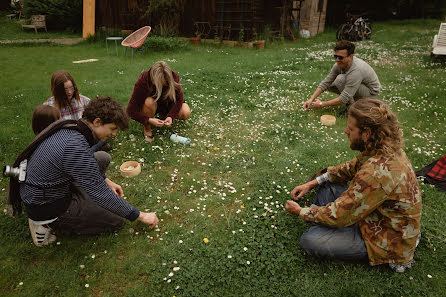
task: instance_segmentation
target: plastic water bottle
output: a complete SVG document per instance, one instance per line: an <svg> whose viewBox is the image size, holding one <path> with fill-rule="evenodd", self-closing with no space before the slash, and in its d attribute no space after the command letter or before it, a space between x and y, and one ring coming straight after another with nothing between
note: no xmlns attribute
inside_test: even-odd
<svg viewBox="0 0 446 297"><path fill-rule="evenodd" d="M176 134L172 134L170 138L171 141L176 142L183 143L181 144L187 145L191 143L191 140L190 139L185 137L179 136Z"/></svg>

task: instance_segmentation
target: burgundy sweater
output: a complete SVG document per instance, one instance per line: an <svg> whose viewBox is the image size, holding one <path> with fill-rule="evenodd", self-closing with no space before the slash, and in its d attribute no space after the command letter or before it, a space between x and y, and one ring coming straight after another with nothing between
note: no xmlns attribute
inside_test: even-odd
<svg viewBox="0 0 446 297"><path fill-rule="evenodd" d="M148 124L149 117L142 113L142 110L146 97L155 97L156 89L150 79L150 69L141 73L136 82L126 110L129 117L145 126ZM173 122L178 116L178 114L184 101L184 97L182 87L181 86L175 91L176 97L176 101L174 102L168 98L164 99L160 97L157 102L157 111L160 115L161 118L171 117ZM180 83L180 78L176 73L172 71L175 82Z"/></svg>

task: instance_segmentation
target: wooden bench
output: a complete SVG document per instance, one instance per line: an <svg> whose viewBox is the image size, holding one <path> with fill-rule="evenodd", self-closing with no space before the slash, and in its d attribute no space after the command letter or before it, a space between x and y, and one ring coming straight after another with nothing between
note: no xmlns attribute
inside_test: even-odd
<svg viewBox="0 0 446 297"><path fill-rule="evenodd" d="M446 23L442 23L441 22L440 27L438 34L434 36L434 39L432 47L433 49L431 55L446 55Z"/></svg>
<svg viewBox="0 0 446 297"><path fill-rule="evenodd" d="M46 22L46 16L44 15L32 15L30 20L30 24L26 25L23 25L22 23L22 31L24 27L25 28L34 28L36 35L37 33L37 29L42 28L44 28L47 33Z"/></svg>

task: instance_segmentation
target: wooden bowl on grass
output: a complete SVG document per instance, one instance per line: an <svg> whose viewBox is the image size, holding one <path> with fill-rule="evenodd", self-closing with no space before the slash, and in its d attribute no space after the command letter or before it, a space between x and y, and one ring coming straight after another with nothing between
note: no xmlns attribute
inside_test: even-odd
<svg viewBox="0 0 446 297"><path fill-rule="evenodd" d="M141 171L141 167L139 163L135 161L126 161L128 162L124 162L120 167L121 175L124 177L131 177L139 175Z"/></svg>
<svg viewBox="0 0 446 297"><path fill-rule="evenodd" d="M320 119L321 123L326 126L331 126L335 125L336 121L336 117L335 117L331 115L322 115Z"/></svg>

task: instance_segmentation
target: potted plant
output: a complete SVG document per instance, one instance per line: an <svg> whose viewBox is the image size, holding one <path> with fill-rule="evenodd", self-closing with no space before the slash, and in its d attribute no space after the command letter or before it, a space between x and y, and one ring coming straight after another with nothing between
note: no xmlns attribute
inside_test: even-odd
<svg viewBox="0 0 446 297"><path fill-rule="evenodd" d="M200 31L197 23L194 24L195 28L195 37L190 37L189 40L191 44L195 45L199 45L201 42L201 33Z"/></svg>
<svg viewBox="0 0 446 297"><path fill-rule="evenodd" d="M253 35L254 39L253 42L253 46L258 49L264 49L265 40L260 40L258 39L258 35L255 28L253 28Z"/></svg>
<svg viewBox="0 0 446 297"><path fill-rule="evenodd" d="M220 34L219 36L219 30L217 25L214 30L215 30L214 35L214 44L217 45L221 45L223 42L223 38Z"/></svg>
<svg viewBox="0 0 446 297"><path fill-rule="evenodd" d="M239 32L239 37L237 43L234 45L242 47L244 46L244 35L245 37L244 27L242 24Z"/></svg>
<svg viewBox="0 0 446 297"><path fill-rule="evenodd" d="M264 49L265 40L254 40L253 42L253 46L258 49Z"/></svg>

